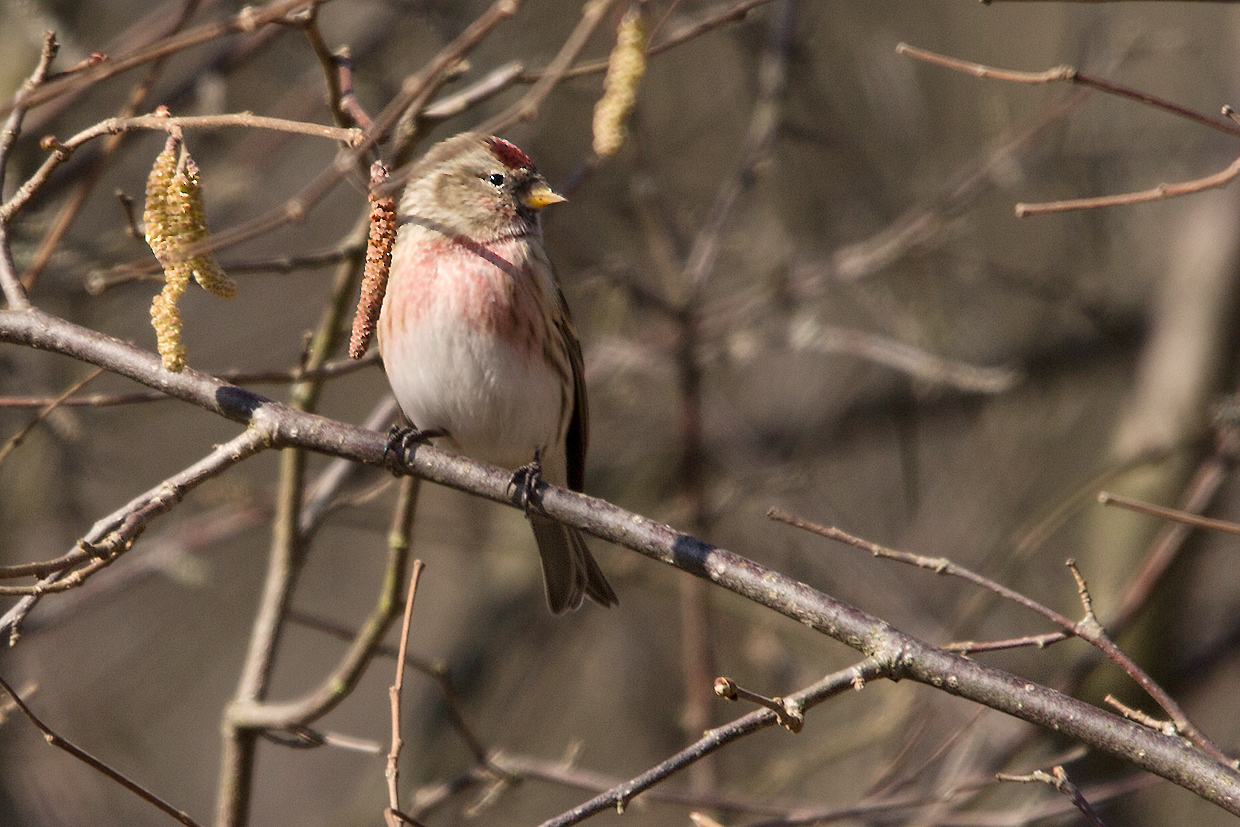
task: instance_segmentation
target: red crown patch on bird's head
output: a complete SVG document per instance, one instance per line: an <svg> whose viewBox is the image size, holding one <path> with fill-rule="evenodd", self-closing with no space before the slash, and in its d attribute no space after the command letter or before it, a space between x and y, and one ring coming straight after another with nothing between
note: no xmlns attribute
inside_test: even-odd
<svg viewBox="0 0 1240 827"><path fill-rule="evenodd" d="M500 138L491 137L485 140L487 144L498 159L509 168L515 170L533 167L533 162L523 151L513 144Z"/></svg>

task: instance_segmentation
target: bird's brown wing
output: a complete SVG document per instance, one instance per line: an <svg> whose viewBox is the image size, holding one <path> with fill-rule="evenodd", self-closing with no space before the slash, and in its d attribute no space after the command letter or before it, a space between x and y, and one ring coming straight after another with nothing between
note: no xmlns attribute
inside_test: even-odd
<svg viewBox="0 0 1240 827"><path fill-rule="evenodd" d="M573 410L566 437L567 485L572 491L583 491L585 462L588 444L588 405L581 345L571 323L568 307L561 290L557 289L557 297L562 310L561 321L557 325L564 340L570 363L574 390Z"/></svg>

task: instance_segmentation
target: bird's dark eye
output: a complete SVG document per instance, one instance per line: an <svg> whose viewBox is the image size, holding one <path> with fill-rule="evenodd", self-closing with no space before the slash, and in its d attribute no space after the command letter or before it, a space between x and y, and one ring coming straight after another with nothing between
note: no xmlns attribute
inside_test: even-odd
<svg viewBox="0 0 1240 827"><path fill-rule="evenodd" d="M500 173L492 173L487 177L487 181L492 185L496 187L502 187L505 183L506 179L504 175Z"/></svg>

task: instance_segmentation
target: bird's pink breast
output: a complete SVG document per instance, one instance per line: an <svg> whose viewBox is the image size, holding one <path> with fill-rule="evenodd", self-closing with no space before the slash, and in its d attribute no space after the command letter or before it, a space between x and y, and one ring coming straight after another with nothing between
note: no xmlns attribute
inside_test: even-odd
<svg viewBox="0 0 1240 827"><path fill-rule="evenodd" d="M534 352L545 324L536 292L541 289L534 275L519 263L525 260L524 239L508 240L484 247L459 241L439 239L397 246L390 271L381 335L391 338L426 322L428 313L445 313L481 334L491 334L528 355Z"/></svg>

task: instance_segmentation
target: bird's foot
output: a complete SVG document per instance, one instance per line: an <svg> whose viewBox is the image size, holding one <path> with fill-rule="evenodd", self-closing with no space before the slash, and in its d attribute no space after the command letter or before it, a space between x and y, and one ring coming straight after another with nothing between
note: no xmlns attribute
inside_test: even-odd
<svg viewBox="0 0 1240 827"><path fill-rule="evenodd" d="M403 476L406 472L406 465L410 451L434 438L446 435L442 429L433 429L421 430L413 427L394 424L389 431L383 455L384 465L396 476Z"/></svg>
<svg viewBox="0 0 1240 827"><path fill-rule="evenodd" d="M528 518L532 505L537 503L539 498L539 488L543 483L542 479L541 450L536 450L532 461L518 468L514 471L508 486Z"/></svg>

